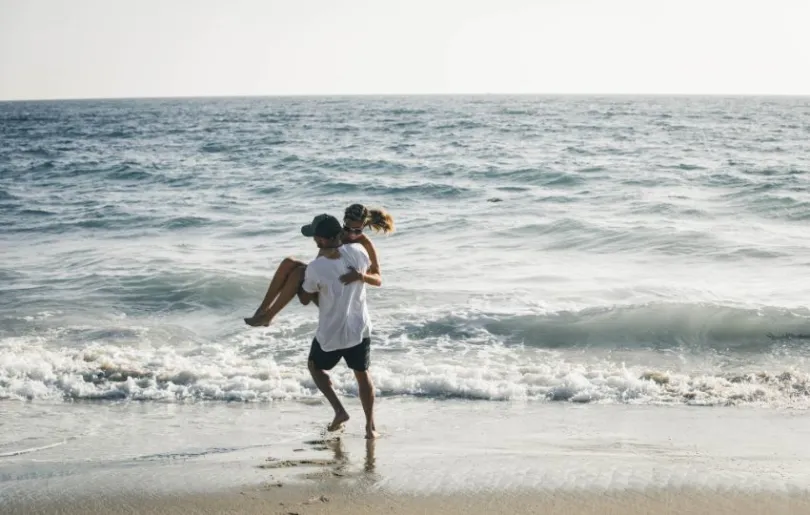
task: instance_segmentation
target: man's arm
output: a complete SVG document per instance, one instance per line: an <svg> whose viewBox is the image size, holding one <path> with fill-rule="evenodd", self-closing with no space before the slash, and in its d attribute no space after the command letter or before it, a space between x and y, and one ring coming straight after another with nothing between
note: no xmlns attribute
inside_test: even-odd
<svg viewBox="0 0 810 515"><path fill-rule="evenodd" d="M381 275L375 271L370 271L362 272L353 267L349 267L349 272L340 276L340 281L344 284L348 285L356 281L361 281L367 284L375 286L381 286L382 282Z"/></svg>
<svg viewBox="0 0 810 515"><path fill-rule="evenodd" d="M297 295L299 300L303 305L307 305L311 302L316 299L319 290L317 278L317 275L311 263L306 269L304 278L298 290Z"/></svg>
<svg viewBox="0 0 810 515"><path fill-rule="evenodd" d="M348 273L342 275L340 279L343 284L349 284L355 281L362 281L367 284L374 286L381 286L382 282L381 275L378 269L372 263L368 255L364 252L362 252L358 267L350 266Z"/></svg>
<svg viewBox="0 0 810 515"><path fill-rule="evenodd" d="M301 304L305 306L309 304L313 301L317 299L318 295L317 293L312 293L306 292L300 287L297 295L299 300Z"/></svg>

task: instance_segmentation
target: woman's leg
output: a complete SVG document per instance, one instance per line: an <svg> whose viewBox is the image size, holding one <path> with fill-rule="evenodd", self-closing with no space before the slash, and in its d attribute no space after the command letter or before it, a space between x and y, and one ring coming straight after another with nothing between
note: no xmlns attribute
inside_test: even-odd
<svg viewBox="0 0 810 515"><path fill-rule="evenodd" d="M306 264L293 258L287 258L284 259L278 267L269 285L265 296L262 302L252 317L244 319L247 324L252 325L262 325L257 323L259 318L268 308L273 302L283 287L290 275L295 269L306 266Z"/></svg>
<svg viewBox="0 0 810 515"><path fill-rule="evenodd" d="M267 310L260 314L255 319L256 325L261 325L268 326L279 312L294 298L296 297L302 282L303 282L306 269L306 265L297 267L290 272L277 297L272 303Z"/></svg>

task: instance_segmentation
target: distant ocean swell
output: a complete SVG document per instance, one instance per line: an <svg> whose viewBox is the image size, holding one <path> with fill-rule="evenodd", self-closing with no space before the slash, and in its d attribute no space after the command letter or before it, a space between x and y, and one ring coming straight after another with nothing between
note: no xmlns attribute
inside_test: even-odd
<svg viewBox="0 0 810 515"><path fill-rule="evenodd" d="M614 207L633 218L648 215L709 220L739 212L787 222L800 222L810 218L810 199L806 184L794 179L795 174L807 175L808 171L786 170L776 175L767 175L768 170L752 171L768 178L768 183L748 179L745 175L716 172L689 178L659 174L652 179L610 177L611 169L603 172L500 168L492 170L477 170L473 164L457 174L453 163L424 170L423 166L390 160L367 162L355 159L325 161L307 161L296 173L295 185L309 195L331 197L350 194L367 198L385 198L394 201L418 198L423 200L446 201L454 200L483 201L492 198L493 191L500 191L499 201L515 201L528 194L537 201L556 203L622 202ZM3 170L9 182L0 189L0 206L11 215L22 217L35 212L55 212L54 206L63 206L69 193L73 205L113 194L138 193L132 189L156 187L155 194L166 197L168 202L177 204L177 191L192 186L203 195L204 203L193 207L197 210L209 209L217 204L211 193L221 193L215 182L207 183L190 171L165 170L155 163L122 162L118 164L84 163L57 163L52 160L38 160L26 168ZM239 185L246 200L259 200L271 195L274 200L290 201L294 197L280 169ZM674 191L696 180L709 191L717 189L705 205L695 204L688 197L674 193L656 199L641 197L634 187L671 184ZM121 209L138 208L144 200L134 194ZM623 185L614 192L603 189L615 181ZM26 192L28 181L39 188L35 195ZM230 206L236 211L242 206Z"/></svg>

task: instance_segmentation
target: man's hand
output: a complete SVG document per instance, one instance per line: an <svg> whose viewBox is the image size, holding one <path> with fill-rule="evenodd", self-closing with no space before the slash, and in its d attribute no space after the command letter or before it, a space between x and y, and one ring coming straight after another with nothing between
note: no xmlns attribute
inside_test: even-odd
<svg viewBox="0 0 810 515"><path fill-rule="evenodd" d="M349 272L340 276L340 280L345 286L359 280L360 281L364 280L363 274L358 271L353 267L349 267Z"/></svg>
<svg viewBox="0 0 810 515"><path fill-rule="evenodd" d="M305 306L311 303L317 296L317 294L310 293L303 290L304 289L300 289L297 293L298 298L300 303Z"/></svg>

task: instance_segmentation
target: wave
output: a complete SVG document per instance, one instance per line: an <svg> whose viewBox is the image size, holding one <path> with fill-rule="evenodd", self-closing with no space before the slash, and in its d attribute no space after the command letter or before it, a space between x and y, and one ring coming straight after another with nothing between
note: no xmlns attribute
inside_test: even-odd
<svg viewBox="0 0 810 515"><path fill-rule="evenodd" d="M460 130L469 130L482 128L486 127L486 124L474 120L464 119L459 120L454 120L450 122L440 123L434 125L430 128L437 131Z"/></svg>
<svg viewBox="0 0 810 515"><path fill-rule="evenodd" d="M411 396L439 399L464 399L484 401L526 400L530 401L617 404L675 404L705 406L741 406L810 409L810 378L800 362L784 365L754 366L739 370L723 370L716 367L629 364L611 358L583 361L574 356L531 350L519 353L508 348L468 349L447 344L438 349L412 349L406 353L397 352L395 342L382 340L374 347L372 368L378 393L382 397ZM119 328L96 334L96 340L80 348L44 344L37 337L0 340L0 399L35 400L125 400L181 403L204 401L245 402L307 401L321 397L306 370L304 336L262 342L254 337L234 337L218 343L196 343L181 334L152 334L148 329L127 333ZM356 383L350 371L340 366L331 374L336 387L343 395L357 396ZM119 334L128 339L135 335L141 339L128 345L107 341ZM182 345L160 344L173 335Z"/></svg>
<svg viewBox="0 0 810 515"><path fill-rule="evenodd" d="M225 153L235 149L233 146L220 143L211 142L207 142L200 147L200 151L206 153Z"/></svg>
<svg viewBox="0 0 810 515"><path fill-rule="evenodd" d="M8 192L8 190L3 190L5 189L0 188L0 202L12 202L16 200L19 200L20 198Z"/></svg>
<svg viewBox="0 0 810 515"><path fill-rule="evenodd" d="M140 182L151 181L162 178L151 173L141 169L139 167L136 163L124 163L105 170L106 177L111 180Z"/></svg>
<svg viewBox="0 0 810 515"><path fill-rule="evenodd" d="M404 317L400 314L396 315L397 324L388 330L392 337L405 337L418 341L446 338L453 340L471 339L484 332L505 344L547 349L591 347L669 348L739 352L771 352L778 347L795 346L798 339L789 335L810 334L810 311L777 307L749 307L716 303L656 302L639 304L593 306L577 311L553 309L522 314L470 310L459 312L458 306L431 310L429 316ZM124 312L147 316L197 312L216 314L232 310L234 306L251 306L263 296L268 278L211 269L168 270L164 263L142 264L139 270L130 270L125 262L116 268L98 268L107 261L102 250L84 251L59 255L60 273L40 285L58 289L61 298L80 299L90 310L96 306L114 306ZM516 236L536 238L550 234L580 247L594 247L576 239L573 235L582 233L581 222L569 220L538 226L521 227L518 233L498 235L511 240ZM764 255L756 249L738 248L733 259L772 259L779 256ZM27 302L29 293L35 296L40 293L12 289L6 297L9 303ZM205 220L196 218L176 218L172 222L176 227L205 224ZM256 227L243 226L232 230L233 235L245 236ZM391 295L411 295L406 290L388 290ZM260 229L258 235L272 234L272 229ZM461 220L453 229L465 228Z"/></svg>
<svg viewBox="0 0 810 515"><path fill-rule="evenodd" d="M712 219L716 217L709 211L702 209L671 202L634 202L628 207L628 211L634 215L665 215L672 218L691 218L705 220Z"/></svg>
<svg viewBox="0 0 810 515"><path fill-rule="evenodd" d="M541 223L524 225L502 232L501 237L542 237L542 248L546 250L578 250L593 253L630 253L661 254L666 256L705 253L710 249L719 249L711 252L721 252L727 250L727 245L710 232L688 231L666 231L643 225L621 228L601 225L573 218L564 218ZM545 201L563 203L573 201L565 197L559 198L547 197Z"/></svg>
<svg viewBox="0 0 810 515"><path fill-rule="evenodd" d="M161 224L161 228L168 230L181 230L191 228L209 226L214 222L211 219L203 217L189 216L170 218L169 220Z"/></svg>
<svg viewBox="0 0 810 515"><path fill-rule="evenodd" d="M313 180L311 183L318 193L324 195L345 195L349 193L356 194L360 192L369 197L382 196L389 198L429 198L444 199L469 197L473 195L473 190L460 186L455 186L450 184L434 182L424 182L416 184L382 186L377 184L361 183L356 184L339 181L330 181L325 183L321 180Z"/></svg>
<svg viewBox="0 0 810 515"><path fill-rule="evenodd" d="M176 272L158 271L151 273L148 268L135 273L129 272L124 275L115 270L87 271L95 268L100 258L93 254L78 254L62 256L60 276L37 282L37 289L21 289L11 290L4 300L11 304L20 304L31 301L43 302L40 289L55 289L59 291L60 303L80 302L74 309L116 309L123 312L141 316L153 316L201 311L231 310L236 305L251 304L262 297L267 279L202 271L180 271Z"/></svg>
<svg viewBox="0 0 810 515"><path fill-rule="evenodd" d="M36 174L52 170L56 168L56 163L52 160L46 160L30 167L26 172Z"/></svg>
<svg viewBox="0 0 810 515"><path fill-rule="evenodd" d="M522 345L542 349L587 348L675 349L701 352L706 350L732 352L767 353L793 346L803 350L805 346L802 336L810 334L810 311L800 311L774 307L770 308L750 309L713 304L667 303L656 303L609 307L596 307L575 311L557 311L544 314L509 316L479 312L443 316L427 321L404 325L394 336L406 336L416 340L429 338L444 337L457 340L470 338L483 332L500 337L506 345Z"/></svg>
<svg viewBox="0 0 810 515"><path fill-rule="evenodd" d="M221 217L214 218L194 215L180 216L168 212L158 215L135 214L129 211L126 206L104 205L94 205L88 200L82 210L79 214L71 215L59 210L40 208L17 209L15 213L16 218L15 223L7 228L6 232L19 233L59 234L81 229L103 232L108 237L121 237L115 233L124 233L124 237L130 237L132 231L145 230L181 231L204 227L227 227L237 222ZM226 204L222 205L210 205L209 210L231 210L233 205Z"/></svg>
<svg viewBox="0 0 810 515"><path fill-rule="evenodd" d="M143 164L132 161L125 161L112 164L95 161L84 161L62 162L58 163L52 160L48 160L33 165L26 169L21 171L21 175L35 175L38 180L43 181L38 184L42 187L64 187L75 188L78 183L72 179L83 178L89 178L97 181L104 180L127 182L138 182L142 183L151 182L159 183L165 181L165 177L161 174L145 170ZM154 169L154 165L147 165Z"/></svg>
<svg viewBox="0 0 810 515"><path fill-rule="evenodd" d="M383 110L383 114L395 116L412 115L421 115L430 114L429 110L417 108L399 107L395 108L389 108Z"/></svg>
<svg viewBox="0 0 810 515"><path fill-rule="evenodd" d="M810 408L810 379L805 364L810 357L810 312L777 308L749 309L709 304L648 304L514 315L475 310L403 314L399 312L378 315L373 360L374 377L380 395L455 398L493 401L516 400L616 403L722 405ZM159 312L157 317L126 319L107 317L87 325L54 326L65 322L63 315L20 320L11 333L0 334L0 399L129 400L172 402L217 401L260 402L310 399L319 395L305 368L307 344L315 322L303 315L288 314L268 331L244 329L208 336L166 322ZM130 304L155 309L168 304L232 306L234 298L242 295L240 284L209 284L209 290L190 283L184 292L171 291L159 281L142 279L142 284L126 284L125 291L139 290ZM349 370L338 368L334 374L335 385L346 394L357 395L356 385Z"/></svg>
<svg viewBox="0 0 810 515"><path fill-rule="evenodd" d="M504 108L500 110L499 109L498 114L510 116L522 116L520 117L530 116L530 117L538 115L538 109L530 109L508 108Z"/></svg>
<svg viewBox="0 0 810 515"><path fill-rule="evenodd" d="M750 200L742 206L759 215L782 220L799 221L804 221L810 219L810 201L802 201L788 195L763 195L755 200Z"/></svg>
<svg viewBox="0 0 810 515"><path fill-rule="evenodd" d="M92 297L97 297L100 302L106 301L128 310L149 313L185 312L206 309L214 310L232 307L235 303L260 297L264 283L237 276L225 276L213 273L184 272L168 273L164 272L152 275L140 274L116 278L91 275L78 282L83 283L82 290L93 292Z"/></svg>
<svg viewBox="0 0 810 515"><path fill-rule="evenodd" d="M22 153L32 156L37 157L48 159L55 158L59 156L59 152L40 146L36 146L21 150Z"/></svg>
<svg viewBox="0 0 810 515"><path fill-rule="evenodd" d="M318 161L317 165L329 171L374 171L390 173L404 172L412 168L407 165L400 162L381 159L369 159L357 158L337 157Z"/></svg>
<svg viewBox="0 0 810 515"><path fill-rule="evenodd" d="M42 217L53 216L57 214L56 212L39 209L21 209L18 214L24 217L26 216L31 217Z"/></svg>
<svg viewBox="0 0 810 515"><path fill-rule="evenodd" d="M577 173L572 173L561 171L551 171L540 168L520 168L512 170L499 170L491 168L486 171L469 173L471 177L484 179L501 181L505 180L518 182L523 186L528 185L552 187L571 187L584 184L585 178Z"/></svg>

